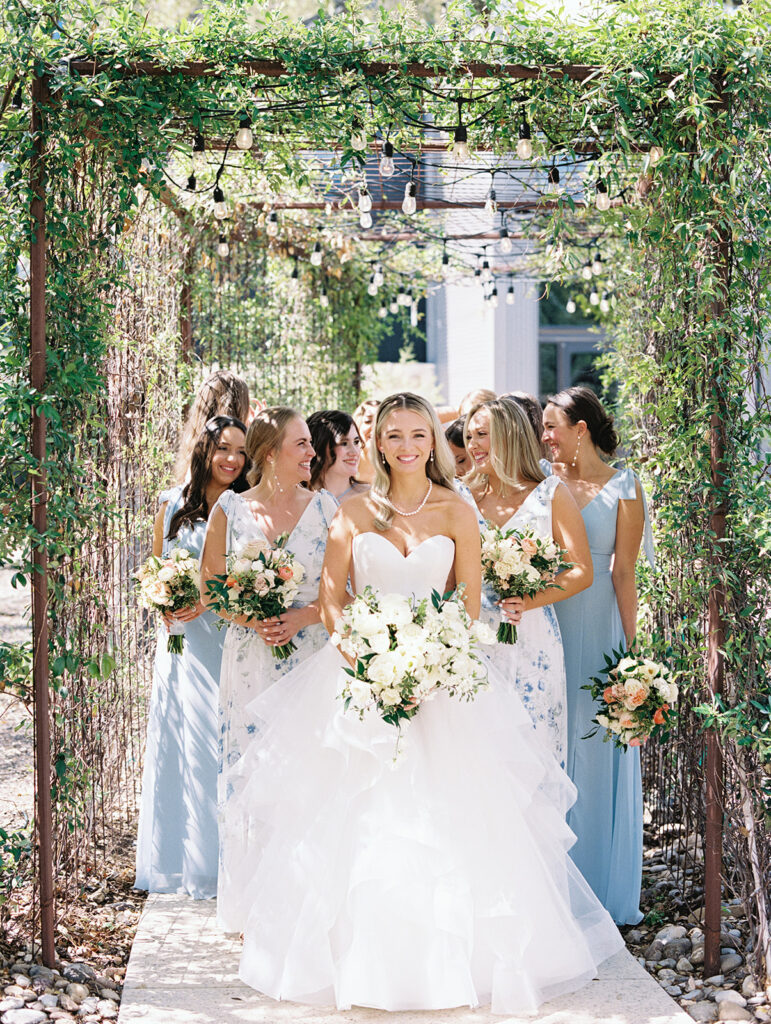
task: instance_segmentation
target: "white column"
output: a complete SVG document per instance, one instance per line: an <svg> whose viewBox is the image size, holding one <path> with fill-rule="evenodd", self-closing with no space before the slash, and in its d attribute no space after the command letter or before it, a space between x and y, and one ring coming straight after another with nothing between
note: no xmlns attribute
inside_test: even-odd
<svg viewBox="0 0 771 1024"><path fill-rule="evenodd" d="M494 383L487 384L500 394L509 391L524 391L535 395L539 395L539 323L538 282L529 279L518 278L513 281L514 295L514 305L508 305L505 301L510 279L499 279L497 283L499 298L495 321L495 362Z"/></svg>

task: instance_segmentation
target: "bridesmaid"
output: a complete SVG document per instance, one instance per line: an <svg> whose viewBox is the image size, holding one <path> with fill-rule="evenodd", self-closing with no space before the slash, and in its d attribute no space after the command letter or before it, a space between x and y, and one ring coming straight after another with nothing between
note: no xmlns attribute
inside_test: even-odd
<svg viewBox="0 0 771 1024"><path fill-rule="evenodd" d="M472 467L471 459L465 446L464 418L457 418L448 424L444 429L445 435L455 460L455 477L461 479L468 473Z"/></svg>
<svg viewBox="0 0 771 1024"><path fill-rule="evenodd" d="M565 764L567 731L565 666L560 632L553 605L589 588L592 580L592 564L585 530L576 504L567 488L555 477L545 478L539 463L540 452L531 426L522 408L510 400L498 399L473 406L466 419L466 445L474 467L467 480L482 518L503 529L531 527L545 536L552 537L565 551L573 567L559 575L560 589L554 587L532 598L510 598L500 601L486 584L487 607L492 607L495 626L503 616L517 625L518 638L515 645L496 644L492 655L495 666L514 688L532 717L537 732L560 764Z"/></svg>
<svg viewBox="0 0 771 1024"><path fill-rule="evenodd" d="M257 722L250 717L246 706L266 688L320 648L328 638L321 624L317 598L328 529L338 505L328 492L308 490L314 451L307 423L296 410L285 407L271 407L256 413L246 435L246 453L252 464L248 476L251 490L223 495L211 514L202 558L201 577L202 594L206 595L206 582L213 576L226 572L226 556L256 539L273 543L283 534L289 534L285 545L304 566L305 575L294 605L278 617L263 621L241 618L231 620L224 646L220 685L219 717L220 721L219 766L220 861L217 914L221 928L230 932L242 930L241 879L254 847L249 821L236 813L238 794L243 784L239 762L249 738L257 732ZM276 660L271 647L286 644L291 638L297 649L287 660Z"/></svg>
<svg viewBox="0 0 771 1024"><path fill-rule="evenodd" d="M579 793L567 819L578 839L570 855L617 924L637 924L641 919L639 904L642 864L642 796L639 749L621 750L598 735L584 740L597 706L588 691L580 689L604 667L604 654L634 643L636 628L637 603L635 567L646 520L645 500L640 484L631 469L615 470L603 458L613 456L619 442L613 423L593 391L585 387L572 387L549 398L544 411L544 440L553 455L553 473L567 486L580 509L587 531L594 567L594 582L588 590L557 605L557 615L562 633L567 669L568 722L568 754L566 768Z"/></svg>
<svg viewBox="0 0 771 1024"><path fill-rule="evenodd" d="M216 627L216 618L199 603L195 608L167 616L185 622L185 641L183 654L168 654L165 628L159 631L150 708L137 841L136 886L154 892L185 892L197 899L215 896L218 855L217 828L217 718L218 690L224 635ZM225 415L209 419L193 449L190 482L183 488L176 488L162 505L155 521L153 553L159 556L180 545L200 556L209 511L225 491L232 493L246 489L245 425L239 420Z"/></svg>
<svg viewBox="0 0 771 1024"><path fill-rule="evenodd" d="M362 456L362 441L353 418L347 413L337 410L326 410L311 414L307 421L315 454L311 464L310 489L314 491L324 489L334 496L339 503L352 496L368 489L369 485L356 478Z"/></svg>
<svg viewBox="0 0 771 1024"><path fill-rule="evenodd" d="M205 425L212 417L220 415L232 416L248 425L250 418L249 392L247 383L241 378L227 370L218 370L210 375L201 385L186 419L180 440L174 468L174 478L179 487L189 479L190 463L193 448Z"/></svg>
<svg viewBox="0 0 771 1024"><path fill-rule="evenodd" d="M362 441L362 447L361 460L358 471L357 478L367 484L371 484L375 477L375 471L369 456L369 444L378 410L379 402L375 399L365 399L354 411L353 418Z"/></svg>

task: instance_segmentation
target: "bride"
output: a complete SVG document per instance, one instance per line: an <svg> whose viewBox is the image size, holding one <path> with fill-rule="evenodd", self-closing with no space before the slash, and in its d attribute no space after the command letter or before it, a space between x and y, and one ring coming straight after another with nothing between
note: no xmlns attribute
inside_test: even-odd
<svg viewBox="0 0 771 1024"><path fill-rule="evenodd" d="M433 1009L490 1004L496 1013L528 1012L559 994L579 988L595 976L597 965L624 944L615 927L567 855L574 838L564 822L564 809L575 798L574 788L550 754L540 747L518 696L494 685L467 704L440 693L405 725L398 759L393 761L395 730L376 716L347 715L339 698L343 656L329 643L319 654L285 676L249 706L261 722L259 736L246 751L247 782L241 797L244 815L260 823L238 884L245 916L240 978L273 998L343 1008L357 1005L390 1010ZM475 512L452 490L453 460L432 407L418 396L402 392L381 404L369 448L376 475L370 494L354 497L340 508L330 528L320 592L323 621L330 631L346 600L346 585L423 597L461 584L468 612L477 617L480 604L480 542Z"/></svg>

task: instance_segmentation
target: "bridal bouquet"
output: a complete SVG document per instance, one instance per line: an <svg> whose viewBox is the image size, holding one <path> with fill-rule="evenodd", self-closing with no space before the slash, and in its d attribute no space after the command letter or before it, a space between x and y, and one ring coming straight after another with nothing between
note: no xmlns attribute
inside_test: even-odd
<svg viewBox="0 0 771 1024"><path fill-rule="evenodd" d="M492 632L484 623L472 621L456 591L441 596L433 590L431 598L418 601L398 594L380 594L367 587L344 610L331 637L332 642L355 660L355 667L345 669L350 677L341 694L346 710L351 707L362 717L367 709L375 709L383 720L396 726L415 715L421 704L441 690L465 700L473 699L477 691L487 686L487 671L477 651L479 644L494 642Z"/></svg>
<svg viewBox="0 0 771 1024"><path fill-rule="evenodd" d="M605 740L612 738L617 747L640 746L651 736L664 738L668 732L673 707L678 697L678 688L672 671L667 665L637 656L629 652L613 651L611 657L605 655L606 667L600 671L606 678L594 677L585 687L600 704L598 711L593 720L596 727L583 738L594 736L600 728L606 729Z"/></svg>
<svg viewBox="0 0 771 1024"><path fill-rule="evenodd" d="M212 610L234 617L245 616L258 621L278 616L292 605L305 574L304 566L283 546L286 538L283 534L275 546L257 539L247 542L238 552L227 555L227 574L212 577L206 584ZM277 660L285 660L297 649L292 640L286 644L272 647Z"/></svg>
<svg viewBox="0 0 771 1024"><path fill-rule="evenodd" d="M137 584L138 602L141 607L161 613L178 611L194 607L200 598L200 583L198 559L185 547L174 547L166 556L150 556L133 575ZM169 624L169 632L167 648L170 653L181 654L184 648L184 623L174 621Z"/></svg>
<svg viewBox="0 0 771 1024"><path fill-rule="evenodd" d="M573 566L565 560L566 552L557 545L551 537L545 537L528 526L520 530L505 529L490 524L482 533L482 547L481 552L483 577L499 598L534 596L550 587L559 587L555 580L558 573ZM497 639L499 643L514 644L517 638L516 625L503 620L498 626Z"/></svg>

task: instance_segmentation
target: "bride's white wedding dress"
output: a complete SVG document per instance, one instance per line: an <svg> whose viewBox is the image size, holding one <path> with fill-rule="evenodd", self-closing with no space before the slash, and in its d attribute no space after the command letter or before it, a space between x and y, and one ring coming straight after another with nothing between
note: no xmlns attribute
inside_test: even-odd
<svg viewBox="0 0 771 1024"><path fill-rule="evenodd" d="M623 945L619 932L566 854L574 838L564 821L564 811L575 795L571 782L536 738L529 715L516 695L495 685L468 704L439 693L404 727L399 756L394 762L396 731L373 714L362 720L345 710L336 695L341 685L342 656L330 644L268 689L249 708L261 720L260 731L239 764L246 775L241 809L251 823L252 850L236 879L244 910L244 944L239 977L273 998L343 1008L357 1005L391 1010L447 1008L488 1003L498 1013L533 1011L544 1001L582 986L596 975L596 966ZM454 542L446 536L431 536L405 558L383 534L365 533L353 539L355 585L422 597L444 588L454 560Z"/></svg>

